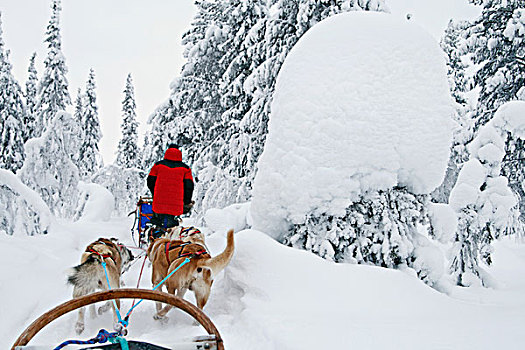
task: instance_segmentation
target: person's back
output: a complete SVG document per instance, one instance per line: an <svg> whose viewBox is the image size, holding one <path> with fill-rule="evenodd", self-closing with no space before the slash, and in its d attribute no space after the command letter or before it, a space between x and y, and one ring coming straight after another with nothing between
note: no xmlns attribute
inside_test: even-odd
<svg viewBox="0 0 525 350"><path fill-rule="evenodd" d="M152 208L154 213L151 221L155 224L166 228L178 225L177 217L184 213L184 205L190 205L194 186L191 170L186 164L182 162L182 152L174 145L170 145L165 154L164 159L155 163L150 172L147 179L147 184L153 196L153 204Z"/></svg>

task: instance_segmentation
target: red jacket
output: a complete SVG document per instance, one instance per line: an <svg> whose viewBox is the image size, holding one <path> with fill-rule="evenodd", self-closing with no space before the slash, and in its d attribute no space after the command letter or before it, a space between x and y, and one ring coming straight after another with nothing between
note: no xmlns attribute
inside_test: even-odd
<svg viewBox="0 0 525 350"><path fill-rule="evenodd" d="M147 180L148 187L152 193L153 197L153 211L158 214L168 214L176 216L183 214L183 205L191 202L194 185L191 170L186 164L182 162L182 154L180 150L171 146L165 153L164 159L158 162L152 167Z"/></svg>

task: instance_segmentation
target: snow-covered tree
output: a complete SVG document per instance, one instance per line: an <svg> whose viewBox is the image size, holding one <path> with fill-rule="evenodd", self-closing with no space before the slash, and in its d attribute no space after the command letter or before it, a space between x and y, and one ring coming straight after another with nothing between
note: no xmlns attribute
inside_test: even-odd
<svg viewBox="0 0 525 350"><path fill-rule="evenodd" d="M519 136L509 133L507 136L507 142L505 148L505 155L502 161L501 168L501 174L509 180L509 185L510 187L518 197L521 220L525 222L525 145L525 136Z"/></svg>
<svg viewBox="0 0 525 350"><path fill-rule="evenodd" d="M23 93L18 83L12 73L12 67L9 61L9 51L4 48L0 17L0 167L15 172L22 166L24 159L24 150L23 143L24 127L23 123L26 113L25 106L23 102Z"/></svg>
<svg viewBox="0 0 525 350"><path fill-rule="evenodd" d="M64 112L58 112L40 137L29 140L26 144L27 156L23 166L17 174L25 185L36 191L56 216L69 218L73 216L78 202L78 183L80 179L79 171L71 157L71 151L79 150L82 134L80 126L71 115Z"/></svg>
<svg viewBox="0 0 525 350"><path fill-rule="evenodd" d="M186 152L190 160L198 159L206 134L213 128L213 123L220 115L220 101L219 88L220 78L224 70L220 62L227 48L222 46L226 39L226 30L222 24L226 15L223 2L214 0L196 1L197 14L191 25L190 29L183 36L182 42L185 48L184 55L188 61L183 67L180 76L175 79L171 87L172 91L168 108L162 108L167 114L159 114L154 123L162 125L167 130L162 137L165 141L160 143L154 140L153 144L175 143Z"/></svg>
<svg viewBox="0 0 525 350"><path fill-rule="evenodd" d="M314 27L291 50L282 66L274 92L267 140L258 164L250 210L254 229L263 230L279 241L292 246L308 250L333 261L371 264L388 267L412 267L421 279L431 285L440 282L445 258L422 228L429 222L429 193L442 182L450 154L449 150L452 139L450 96L442 50L430 36L423 35L404 22L386 15L366 15L362 13L347 13L330 18ZM416 92L412 87L417 85L421 87ZM349 91L360 91L351 95Z"/></svg>
<svg viewBox="0 0 525 350"><path fill-rule="evenodd" d="M264 34L267 9L265 2L259 1L248 2L234 0L223 2L226 10L230 15L223 24L226 34L226 39L223 45L230 48L221 59L221 63L225 68L220 80L221 114L213 123L212 132L206 135L205 144L208 145L195 164L194 168L199 174L199 185L196 192L201 195L202 201L197 204L207 208L229 203L246 201L249 196L249 191L242 187L240 179L254 169L255 164L248 162L247 156L250 140L241 129L241 121L246 113L250 110L252 101L250 82L248 78L252 73L264 60Z"/></svg>
<svg viewBox="0 0 525 350"><path fill-rule="evenodd" d="M84 101L84 95L81 88L78 88L76 98L74 104L74 112L73 117L76 122L80 125L81 125L85 112ZM73 149L71 153L71 159L80 170L81 165L80 162L80 152L75 152Z"/></svg>
<svg viewBox="0 0 525 350"><path fill-rule="evenodd" d="M146 173L138 168L127 168L111 164L100 169L92 178L93 182L103 186L113 194L115 201L115 211L118 215L122 216L126 215L135 209L136 203L141 195L149 195L149 191L146 187L145 176L146 178Z"/></svg>
<svg viewBox="0 0 525 350"><path fill-rule="evenodd" d="M505 102L518 99L525 83L525 0L470 0L475 4L483 6L481 16L466 28L463 35L469 58L477 65L477 69L473 74L474 84L471 92L479 92L476 109L471 116L478 129L493 118L495 111ZM507 154L502 164L502 172L509 180L509 185L519 197L521 216L525 219L525 192L523 182L525 175L525 168L523 164L523 144L512 136L506 139L509 143L506 147Z"/></svg>
<svg viewBox="0 0 525 350"><path fill-rule="evenodd" d="M35 136L35 133L38 126L36 124L38 116L40 112L38 106L38 80L37 71L35 67L35 63L36 53L33 53L30 59L30 63L28 69L28 78L26 82L25 89L26 117L24 122L25 126L25 133L24 142L31 138Z"/></svg>
<svg viewBox="0 0 525 350"><path fill-rule="evenodd" d="M78 154L78 161L81 179L86 179L90 177L103 166L102 157L99 151L98 144L102 136L98 115L98 107L96 101L95 73L91 68L86 84L85 93L83 97L83 109L80 122L83 131L82 142Z"/></svg>
<svg viewBox="0 0 525 350"><path fill-rule="evenodd" d="M525 15L525 0L470 0L474 4L483 6L482 12L479 18L474 21L465 34L469 51L472 55L473 63L481 65L474 75L475 85L481 89L479 94L477 120L478 126L483 125L492 118L497 108L505 102L517 99L518 90L525 85L525 53L524 48L525 24L523 19Z"/></svg>
<svg viewBox="0 0 525 350"><path fill-rule="evenodd" d="M121 167L126 168L140 168L141 164L141 152L138 145L138 124L136 116L136 107L134 93L134 89L131 74L128 74L124 91L124 99L122 103L123 120L121 124L122 137L118 145L116 164Z"/></svg>
<svg viewBox="0 0 525 350"><path fill-rule="evenodd" d="M487 283L481 262L490 264L492 260L490 243L495 239L503 235L524 234L524 223L519 218L518 199L509 186L509 181L502 173L503 161L507 155L508 138L512 136L516 139L525 139L525 102L519 101L514 101L503 105L499 108L492 120L482 127L476 137L469 145L470 158L460 171L457 183L451 193L450 204L458 212L458 229L452 254L453 258L450 268L459 285L470 285L473 281L473 277L479 278L483 283Z"/></svg>
<svg viewBox="0 0 525 350"><path fill-rule="evenodd" d="M61 9L61 0L53 0L51 7L52 11L52 15L47 27L45 43L47 41L48 49L47 57L44 62L45 69L38 88L39 94L39 103L37 108L41 111L38 121L38 126L36 136L39 136L42 131L50 122L50 121L59 110L65 111L67 106L72 104L68 90L68 82L66 76L68 70L65 62L65 58L62 52L59 17Z"/></svg>
<svg viewBox="0 0 525 350"><path fill-rule="evenodd" d="M364 263L393 268L401 265L410 266L414 257L414 237L419 236L417 225L427 223L426 202L426 197L413 195L405 189L396 187L385 191L379 191L364 195L348 207L344 216L323 215L320 217L314 213L308 214L304 223L294 225L293 232L283 242L288 245L311 251L327 259L338 262Z"/></svg>
<svg viewBox="0 0 525 350"><path fill-rule="evenodd" d="M85 112L84 111L84 96L82 92L81 88L78 88L74 106L75 110L74 111L74 117L76 121L80 124L82 121L83 116Z"/></svg>
<svg viewBox="0 0 525 350"><path fill-rule="evenodd" d="M54 218L45 202L40 198L39 194L34 191L23 184L18 177L6 170L0 169L0 233L11 235L27 235L46 234L54 221Z"/></svg>

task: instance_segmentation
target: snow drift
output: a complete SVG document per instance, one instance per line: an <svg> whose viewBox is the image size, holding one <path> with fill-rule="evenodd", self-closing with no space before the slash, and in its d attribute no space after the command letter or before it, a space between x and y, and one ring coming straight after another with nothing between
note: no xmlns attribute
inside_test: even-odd
<svg viewBox="0 0 525 350"><path fill-rule="evenodd" d="M452 287L449 297L427 287L409 273L370 266L332 263L307 252L283 246L259 231L246 230L236 233L236 252L230 264L216 279L205 311L221 332L227 349L287 350L292 349L443 349L521 349L524 342L525 306L525 257L522 246L510 240L496 244L497 259L491 270L505 285L505 289L466 288ZM77 264L85 246L102 234L115 236L130 245L129 229L132 224L132 217L103 222L99 221L56 225L49 234L30 237L0 235L0 245L4 248L0 257L0 265L7 266L0 278L0 349L8 349L22 330L42 313L71 298L72 287L66 284L66 268ZM128 339L148 341L167 347L186 338L205 333L201 327L194 326L192 318L177 310L171 310L167 324L162 324L152 319L155 309L154 303L144 302L131 315ZM93 318L87 317L85 334L77 336L74 328L76 313L65 315L44 328L30 344L55 346L67 339L89 339L102 328L110 330L113 323L112 312ZM207 243L213 256L222 251L225 244L224 231L219 231L207 237ZM135 286L141 269L141 260L137 261L123 277L126 286ZM140 284L142 288L151 288L150 267L146 264ZM132 305L132 300L122 300L122 309L125 313ZM188 301L194 302L189 292Z"/></svg>
<svg viewBox="0 0 525 350"><path fill-rule="evenodd" d="M252 207L254 227L269 232L276 238L289 224L302 220L305 214L314 211L331 215L342 215L346 207L361 194L371 191L385 189L398 185L405 186L413 193L429 193L441 183L447 166L451 141L451 100L448 87L444 55L435 40L418 26L383 13L353 12L330 17L315 26L302 37L286 58L278 78L269 123L269 131L264 151L258 164L258 172L254 184Z"/></svg>

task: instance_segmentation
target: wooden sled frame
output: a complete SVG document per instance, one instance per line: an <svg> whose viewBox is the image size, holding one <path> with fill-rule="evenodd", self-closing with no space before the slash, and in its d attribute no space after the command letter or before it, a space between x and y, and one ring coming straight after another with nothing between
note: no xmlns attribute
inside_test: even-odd
<svg viewBox="0 0 525 350"><path fill-rule="evenodd" d="M24 330L12 346L11 350L15 350L16 346L26 346L31 339L41 330L52 321L65 314L85 306L98 302L116 299L142 299L162 302L173 306L182 310L191 316L202 325L209 335L214 336L218 350L224 350L224 345L221 337L216 327L204 312L191 303L171 294L152 290L129 288L123 288L94 293L70 300L54 308L42 315Z"/></svg>

